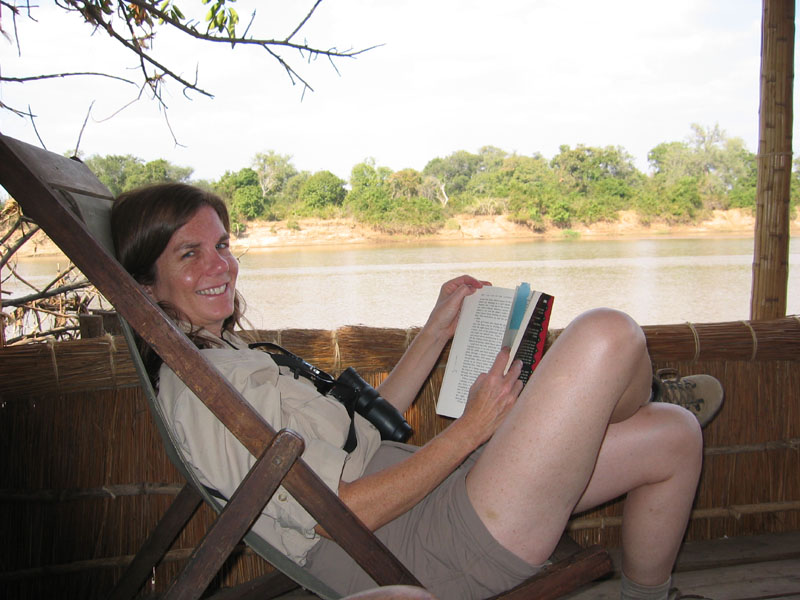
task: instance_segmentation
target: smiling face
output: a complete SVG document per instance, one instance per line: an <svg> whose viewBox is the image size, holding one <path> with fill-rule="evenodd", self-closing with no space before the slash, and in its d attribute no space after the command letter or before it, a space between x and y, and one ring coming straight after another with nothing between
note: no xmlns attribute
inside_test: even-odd
<svg viewBox="0 0 800 600"><path fill-rule="evenodd" d="M146 288L156 301L168 303L176 310L181 318L220 337L223 323L234 311L235 288L238 271L238 262L229 250L229 235L215 210L209 206L201 206L186 224L176 230L156 262L156 273L155 282Z"/></svg>

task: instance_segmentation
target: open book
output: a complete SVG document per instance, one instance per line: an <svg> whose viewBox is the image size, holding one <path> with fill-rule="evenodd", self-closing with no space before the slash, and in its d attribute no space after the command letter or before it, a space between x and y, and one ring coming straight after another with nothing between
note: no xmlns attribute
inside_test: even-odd
<svg viewBox="0 0 800 600"><path fill-rule="evenodd" d="M506 372L515 358L524 362L520 378L525 384L543 356L546 335L553 303L553 297L542 292L532 291L529 284L523 282L515 289L485 286L464 299L459 319L452 344L437 405L437 413L443 416L458 418L463 412L470 388L480 373L488 372L501 348L506 345L511 348L510 359L505 368Z"/></svg>

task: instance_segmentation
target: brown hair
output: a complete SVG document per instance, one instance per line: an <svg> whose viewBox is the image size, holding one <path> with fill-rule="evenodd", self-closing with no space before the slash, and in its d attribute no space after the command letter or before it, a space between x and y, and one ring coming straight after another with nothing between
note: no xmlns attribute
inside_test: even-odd
<svg viewBox="0 0 800 600"><path fill-rule="evenodd" d="M126 192L117 197L112 208L111 219L112 236L117 257L122 265L140 285L153 285L156 278L156 261L166 248L173 234L190 220L201 207L209 206L217 213L226 231L230 233L230 222L227 209L222 199L210 192L190 185L179 183L163 183ZM233 314L223 321L222 330L232 332L235 325L239 325L243 315L244 301L236 291ZM143 357L152 381L157 381L157 374L161 361L153 351L141 344ZM188 335L199 348L209 347L209 340L193 329ZM162 308L173 318L177 320L177 311L172 307L161 302Z"/></svg>

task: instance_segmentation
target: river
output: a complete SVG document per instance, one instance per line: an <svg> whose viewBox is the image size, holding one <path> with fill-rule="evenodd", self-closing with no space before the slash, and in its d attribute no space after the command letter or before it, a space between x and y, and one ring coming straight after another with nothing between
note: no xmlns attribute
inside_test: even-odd
<svg viewBox="0 0 800 600"><path fill-rule="evenodd" d="M289 327L330 328L346 324L362 324L381 327L407 327L424 323L443 281L466 272L501 286L513 287L522 280L555 296L552 327L562 327L583 310L603 305L627 311L642 324L727 321L748 318L752 269L753 239L733 238L686 239L502 242L479 242L391 246L287 249L251 252L242 256L239 288L248 301L248 314L254 325L267 328ZM794 239L791 246L788 314L800 313L800 242Z"/></svg>
<svg viewBox="0 0 800 600"><path fill-rule="evenodd" d="M402 328L423 324L444 281L467 272L500 286L513 287L523 280L555 296L551 327L562 328L580 312L601 305L628 311L641 324L730 321L749 318L753 244L752 238L703 238L663 238L638 240L484 241L409 245L293 247L254 251L241 255L238 287L248 302L247 317L257 328L334 328L349 324ZM800 240L791 240L788 314L800 314ZM26 259L17 265L21 275L42 286L58 261L51 259ZM4 290L12 289L6 281Z"/></svg>

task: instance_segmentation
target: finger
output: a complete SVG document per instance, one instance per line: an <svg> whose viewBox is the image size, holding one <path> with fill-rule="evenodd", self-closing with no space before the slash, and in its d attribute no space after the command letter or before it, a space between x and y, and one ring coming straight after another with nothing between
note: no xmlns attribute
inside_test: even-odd
<svg viewBox="0 0 800 600"><path fill-rule="evenodd" d="M487 281L478 280L478 279L470 275L465 274L455 279L448 283L456 283L459 285L468 285L474 289L478 289L486 285L491 285L491 283Z"/></svg>
<svg viewBox="0 0 800 600"><path fill-rule="evenodd" d="M504 346L497 355L492 366L489 371L490 374L494 374L502 376L504 375L506 364L507 366L510 355L510 349L508 346Z"/></svg>
<svg viewBox="0 0 800 600"><path fill-rule="evenodd" d="M521 360L517 359L511 363L507 375L513 377L513 379L518 379L522 371L523 364Z"/></svg>

